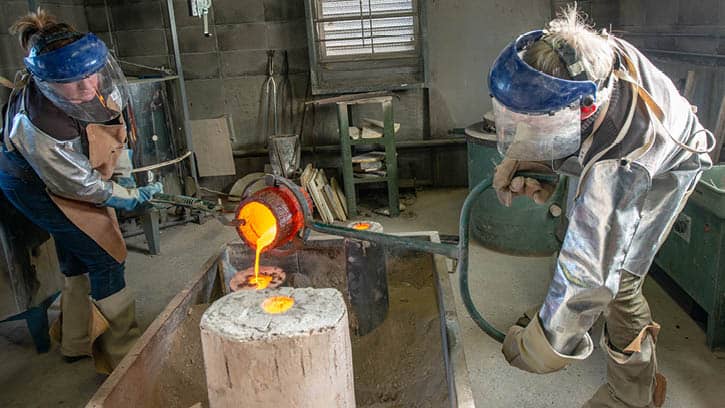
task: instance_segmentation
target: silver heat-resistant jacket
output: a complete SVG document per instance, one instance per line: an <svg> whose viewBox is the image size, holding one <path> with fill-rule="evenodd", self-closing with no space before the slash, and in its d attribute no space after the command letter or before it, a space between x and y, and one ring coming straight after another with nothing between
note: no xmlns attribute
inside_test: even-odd
<svg viewBox="0 0 725 408"><path fill-rule="evenodd" d="M539 314L547 338L555 350L569 356L617 293L621 274L624 270L641 277L646 274L657 252L703 171L712 165L708 154L692 153L673 142L674 138L696 150L703 151L708 140L690 105L680 94L668 77L631 45L622 40L612 40L619 57L619 69L613 73L613 92L602 124L582 145L580 154L565 161L558 171L579 176L579 185L569 211L569 225L556 263L554 276Z"/></svg>
<svg viewBox="0 0 725 408"><path fill-rule="evenodd" d="M30 165L51 192L59 196L71 199L99 204L103 203L112 195L112 182L103 180L99 172L93 169L88 157L84 153L80 136L70 140L59 140L41 130L31 122L26 109L26 89L22 89L16 96L20 98L18 112L11 118L6 116L5 123L9 124L8 141L6 138L6 148L11 151L16 149Z"/></svg>

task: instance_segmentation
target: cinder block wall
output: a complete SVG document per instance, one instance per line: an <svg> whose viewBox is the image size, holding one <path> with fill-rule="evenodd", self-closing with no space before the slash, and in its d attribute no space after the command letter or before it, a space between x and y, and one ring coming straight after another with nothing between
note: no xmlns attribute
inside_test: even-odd
<svg viewBox="0 0 725 408"><path fill-rule="evenodd" d="M22 61L24 54L16 37L9 34L8 29L18 18L28 12L28 0L3 0L0 4L0 75L12 80L16 72L23 66ZM79 30L88 31L88 25L85 15L84 0L56 0L54 1L39 1L38 5L58 16L61 20L72 24ZM9 94L9 89L0 86L0 105L5 103Z"/></svg>
<svg viewBox="0 0 725 408"><path fill-rule="evenodd" d="M288 51L291 81L298 96L304 96L308 66L306 34L303 1L275 0L214 0L209 17L211 37L203 36L201 19L189 16L186 0L174 0L173 4L189 103L191 119L213 118L225 113L232 116L236 138L232 148L237 149L260 145L264 142L256 132L262 86L265 79L267 50L275 50L275 72L281 73L283 49ZM175 68L166 0L144 1L130 1L108 0L111 36L103 0L86 0L86 13L90 30L102 34L115 48L120 59L132 63ZM132 74L147 73L150 71L128 64L123 64L124 71Z"/></svg>

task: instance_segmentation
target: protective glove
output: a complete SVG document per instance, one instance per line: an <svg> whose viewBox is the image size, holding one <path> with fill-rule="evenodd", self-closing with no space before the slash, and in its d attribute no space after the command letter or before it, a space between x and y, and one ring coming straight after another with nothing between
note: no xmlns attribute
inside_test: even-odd
<svg viewBox="0 0 725 408"><path fill-rule="evenodd" d="M555 372L565 367L572 362L587 358L593 352L593 342L587 333L571 355L564 355L553 349L545 335L537 314L525 328L515 325L510 328L503 342L502 351L509 364L524 371L540 374Z"/></svg>
<svg viewBox="0 0 725 408"><path fill-rule="evenodd" d="M132 175L133 165L132 156L133 158L133 150L129 149L123 149L117 161L116 167L113 174L112 179L114 181L123 187L131 189L137 187L135 180Z"/></svg>
<svg viewBox="0 0 725 408"><path fill-rule="evenodd" d="M556 184L548 183L542 183L533 178L513 177L518 171L528 171L553 174L552 168L545 164L538 162L521 161L510 159L505 159L496 167L492 184L495 190L500 203L506 207L510 207L514 197L524 195L529 197L538 204L543 204L550 198L556 188Z"/></svg>
<svg viewBox="0 0 725 408"><path fill-rule="evenodd" d="M153 196L155 194L163 192L163 185L159 182L154 183L138 188L126 188L114 182L111 197L104 202L103 205L123 210L130 211L135 209L139 206L148 202Z"/></svg>

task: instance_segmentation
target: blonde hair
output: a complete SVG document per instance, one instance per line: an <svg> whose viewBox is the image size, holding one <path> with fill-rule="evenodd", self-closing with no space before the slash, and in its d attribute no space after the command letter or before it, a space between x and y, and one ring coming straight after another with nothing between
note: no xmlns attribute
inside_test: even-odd
<svg viewBox="0 0 725 408"><path fill-rule="evenodd" d="M20 45L23 49L27 51L34 46L39 39L45 36L63 32L74 32L75 28L71 25L66 23L60 23L55 16L42 9L39 7L35 12L31 12L20 18L9 28L10 34L17 34ZM51 42L41 52L46 52L60 47L73 41L68 39Z"/></svg>
<svg viewBox="0 0 725 408"><path fill-rule="evenodd" d="M606 79L610 74L613 64L615 54L607 35L597 33L592 27L586 23L586 16L580 13L575 3L557 13L557 18L551 21L547 26L545 35L533 44L525 51L523 58L526 63L539 70L553 76L566 79L572 79L564 63L554 49L559 43L564 42L574 49L578 58L591 79L596 81Z"/></svg>

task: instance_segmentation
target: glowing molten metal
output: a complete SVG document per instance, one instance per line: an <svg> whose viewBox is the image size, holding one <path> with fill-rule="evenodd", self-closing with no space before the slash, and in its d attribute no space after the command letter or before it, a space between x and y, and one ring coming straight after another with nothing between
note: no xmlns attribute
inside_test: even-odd
<svg viewBox="0 0 725 408"><path fill-rule="evenodd" d="M243 234L245 238L254 243L256 250L256 254L254 268L254 277L250 277L250 283L255 284L257 290L266 288L272 279L270 276L259 276L259 264L261 253L264 249L274 242L277 235L277 219L269 208L263 204L255 201L252 201L240 208L236 218L245 221L239 225L240 234Z"/></svg>
<svg viewBox="0 0 725 408"><path fill-rule="evenodd" d="M366 230L370 229L371 225L370 223L364 222L360 222L353 225L352 228L356 230Z"/></svg>
<svg viewBox="0 0 725 408"><path fill-rule="evenodd" d="M291 308L294 304L294 300L292 297L284 296L274 296L268 298L264 300L261 306L263 310L267 313L272 314L280 314L285 312Z"/></svg>

